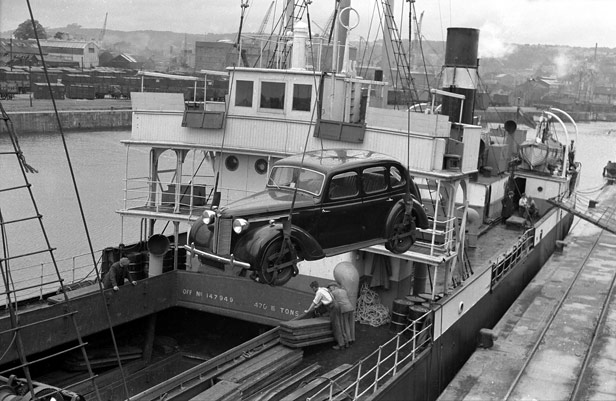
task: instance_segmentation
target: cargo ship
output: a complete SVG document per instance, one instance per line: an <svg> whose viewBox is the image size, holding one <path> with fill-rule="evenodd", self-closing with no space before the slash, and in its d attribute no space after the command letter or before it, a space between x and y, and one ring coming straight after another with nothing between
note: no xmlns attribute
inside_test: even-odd
<svg viewBox="0 0 616 401"><path fill-rule="evenodd" d="M575 189L578 170L566 122L570 117L558 110L544 110L534 137L509 120L501 130L485 131L472 116L477 81L479 29L449 27L441 88L431 90L432 104L401 107L388 101L392 83L357 75L346 38L352 7L338 8L333 42L347 45L331 46L331 71L315 67L316 46L310 46L310 31L302 19L307 5L286 15L282 40L270 48L268 67L228 67L228 94L224 101L186 102L182 94L132 92L132 134L125 142L128 159L133 152L148 154L147 176L126 169L124 205L118 211L124 224L140 225L143 238L137 243L105 248L99 265L93 258L99 277L122 257L129 257L133 288L113 291L100 283L71 289L59 276L60 291L35 302L20 302L6 278L6 312L0 319L2 395L24 400L40 397L71 399L339 399L436 399L476 347L479 335L496 323L569 231L574 216L550 203L550 199L568 197ZM267 272L284 280L255 280L256 265L230 252L233 225L217 225L204 244L194 228L212 216L271 185L272 165L288 157L325 149L343 150L340 157L378 152L399 161L405 167L416 188L417 199L428 218L427 224L414 224L412 246L401 252L393 252L386 237L376 244L363 244L317 258L298 257ZM342 266L355 277L357 342L345 351L332 350L331 331L296 334L294 328L323 322L304 313L314 296L309 283L343 282ZM393 49L403 49L388 2L382 1L384 23ZM251 338L208 355L200 353L195 341L221 345L230 336ZM270 221L270 226L283 238L292 220L293 206ZM411 97L413 83L410 76L395 77ZM384 310L376 328L361 316ZM357 190L355 204L368 203L368 190ZM397 51L398 72L410 72L403 56ZM5 255L2 260L5 273L15 257ZM324 222L328 217L325 208L313 218ZM218 328L217 318L234 323ZM16 141L10 154L20 155Z"/></svg>

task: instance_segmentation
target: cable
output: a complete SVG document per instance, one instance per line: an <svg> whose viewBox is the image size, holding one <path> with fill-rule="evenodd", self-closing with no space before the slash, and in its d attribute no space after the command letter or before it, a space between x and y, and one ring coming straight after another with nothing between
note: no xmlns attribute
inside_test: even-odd
<svg viewBox="0 0 616 401"><path fill-rule="evenodd" d="M380 303L380 298L377 292L370 289L365 282L362 286L357 302L357 305L355 313L355 321L356 321L362 324L367 324L373 327L377 327L389 323L391 320L389 311L387 307Z"/></svg>

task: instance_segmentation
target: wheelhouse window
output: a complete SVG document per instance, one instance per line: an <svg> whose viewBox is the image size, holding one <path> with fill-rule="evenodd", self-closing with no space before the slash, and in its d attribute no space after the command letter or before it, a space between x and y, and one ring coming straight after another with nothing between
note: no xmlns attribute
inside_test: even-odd
<svg viewBox="0 0 616 401"><path fill-rule="evenodd" d="M293 100L292 109L298 111L310 111L311 104L312 86L303 84L295 84L293 87Z"/></svg>
<svg viewBox="0 0 616 401"><path fill-rule="evenodd" d="M332 178L329 186L328 193L329 198L333 200L337 199L346 198L359 195L359 191L357 186L358 178L358 174L353 171L349 171L336 175Z"/></svg>
<svg viewBox="0 0 616 401"><path fill-rule="evenodd" d="M364 169L362 173L362 184L364 193L369 194L380 192L386 190L388 186L386 179L386 171L387 171L385 166L377 166Z"/></svg>
<svg viewBox="0 0 616 401"><path fill-rule="evenodd" d="M324 176L323 174L313 170L289 166L277 166L273 168L267 183L267 187L280 189L284 188L291 189L297 189L317 196L321 194L324 180Z"/></svg>
<svg viewBox="0 0 616 401"><path fill-rule="evenodd" d="M285 83L273 82L261 82L261 91L260 108L273 109L277 109L281 110L284 109L285 91Z"/></svg>
<svg viewBox="0 0 616 401"><path fill-rule="evenodd" d="M235 84L236 89L235 92L236 96L235 97L235 106L248 107L252 107L253 91L253 82L249 81L237 80Z"/></svg>

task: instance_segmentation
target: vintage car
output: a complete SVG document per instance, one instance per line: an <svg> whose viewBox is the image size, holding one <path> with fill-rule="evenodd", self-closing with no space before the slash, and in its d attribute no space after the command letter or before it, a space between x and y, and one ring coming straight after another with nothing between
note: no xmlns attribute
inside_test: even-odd
<svg viewBox="0 0 616 401"><path fill-rule="evenodd" d="M413 245L416 226L427 229L429 223L420 199L417 187L401 163L386 155L363 150L333 149L313 151L284 158L273 164L265 190L217 209L206 210L201 218L194 223L189 234L189 242L202 262L229 264L241 267L241 272L252 271L251 278L272 285L282 285L298 273L297 262L303 260L314 260L383 243L392 253L404 253Z"/></svg>

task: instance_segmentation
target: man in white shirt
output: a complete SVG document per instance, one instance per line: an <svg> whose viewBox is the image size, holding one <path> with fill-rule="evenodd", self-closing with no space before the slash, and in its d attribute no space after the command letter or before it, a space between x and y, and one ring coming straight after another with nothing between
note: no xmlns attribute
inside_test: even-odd
<svg viewBox="0 0 616 401"><path fill-rule="evenodd" d="M328 309L333 333L335 341L337 344L332 347L336 350L340 350L346 347L343 329L339 315L337 304L328 288L320 287L318 281L313 281L310 285L311 289L315 292L315 296L309 308L303 312L309 314L321 305L323 305Z"/></svg>
<svg viewBox="0 0 616 401"><path fill-rule="evenodd" d="M317 281L313 281L310 285L311 289L315 292L315 296L308 310L303 311L306 313L310 313L321 305L326 306L329 310L329 306L333 299L332 295L328 289L324 287L319 287L319 283Z"/></svg>

